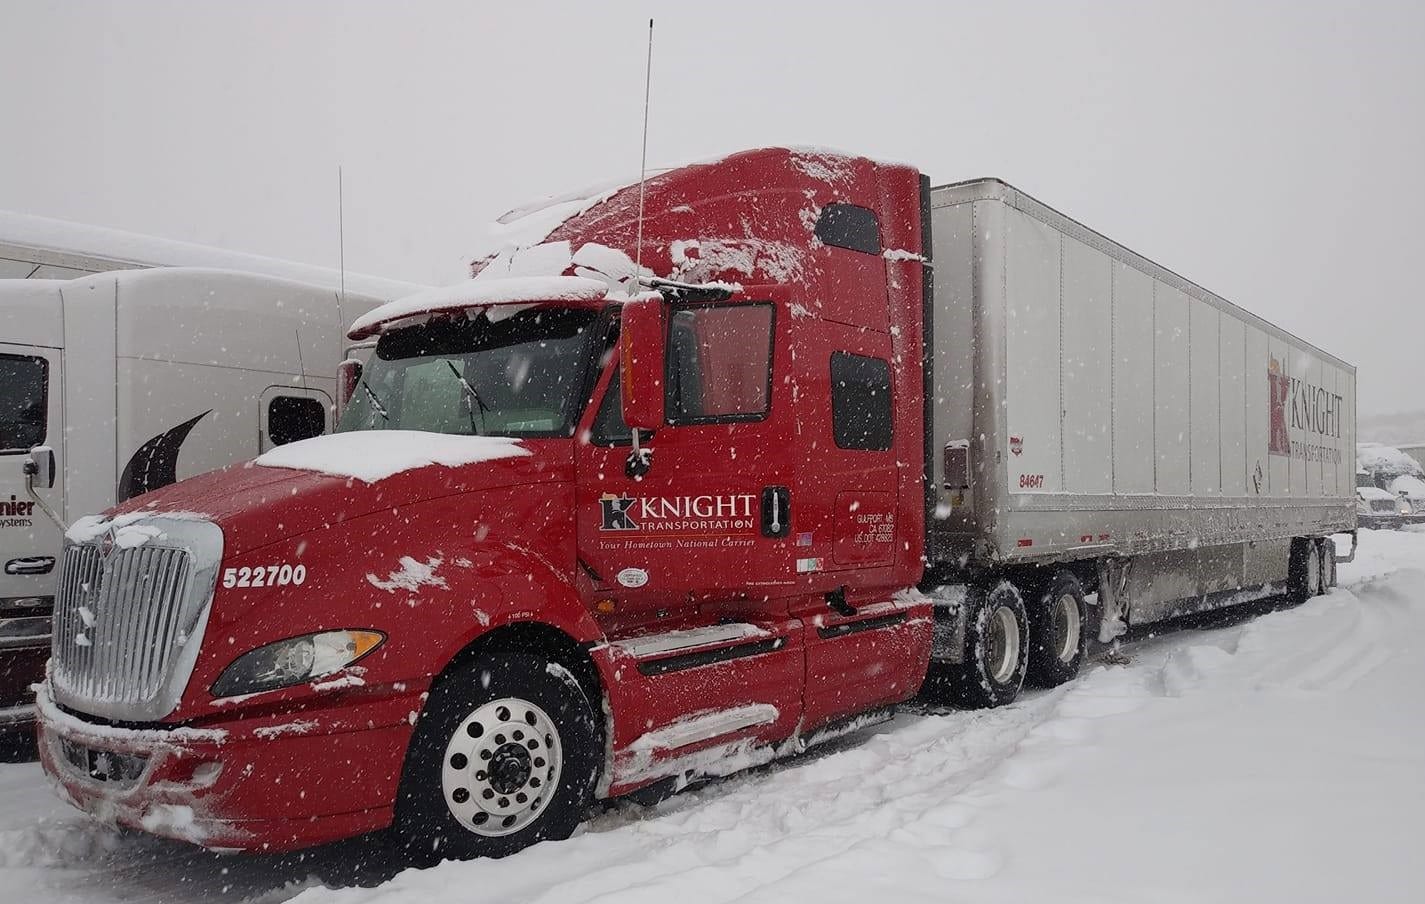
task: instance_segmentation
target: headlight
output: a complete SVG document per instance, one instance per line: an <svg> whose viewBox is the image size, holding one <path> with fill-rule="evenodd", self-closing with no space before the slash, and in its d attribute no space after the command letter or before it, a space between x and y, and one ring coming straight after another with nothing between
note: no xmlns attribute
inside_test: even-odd
<svg viewBox="0 0 1425 904"><path fill-rule="evenodd" d="M379 646L386 637L379 632L364 629L323 632L286 639L247 652L230 664L211 687L211 693L216 697L250 694L298 684L334 673L353 664Z"/></svg>
<svg viewBox="0 0 1425 904"><path fill-rule="evenodd" d="M1398 500L1397 507L1398 513L1402 515L1409 515L1413 514L1413 509L1411 503L1407 500L1402 498Z"/></svg>

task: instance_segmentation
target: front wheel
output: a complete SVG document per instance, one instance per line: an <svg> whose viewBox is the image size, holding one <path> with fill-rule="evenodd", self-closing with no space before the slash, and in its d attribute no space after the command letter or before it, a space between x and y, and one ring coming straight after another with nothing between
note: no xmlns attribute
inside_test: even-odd
<svg viewBox="0 0 1425 904"><path fill-rule="evenodd" d="M566 681L541 658L523 653L498 653L454 670L435 686L414 735L403 772L393 828L397 842L414 860L425 861L506 855L541 841L568 838L578 825L591 798L598 772L599 746L593 706L573 682Z"/></svg>

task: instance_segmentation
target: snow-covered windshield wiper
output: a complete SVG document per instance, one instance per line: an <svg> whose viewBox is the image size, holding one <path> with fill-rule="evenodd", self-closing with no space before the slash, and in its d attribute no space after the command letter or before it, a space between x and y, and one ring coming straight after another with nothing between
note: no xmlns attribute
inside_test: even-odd
<svg viewBox="0 0 1425 904"><path fill-rule="evenodd" d="M375 417L378 413L386 422L390 422L390 415L388 411L366 381L363 378L360 385L369 399L372 408L371 415L368 421L368 426L375 427Z"/></svg>
<svg viewBox="0 0 1425 904"><path fill-rule="evenodd" d="M484 414L489 408L481 399L474 387L470 384L451 360L446 359L447 364L451 371L462 387L465 397L465 402L469 416L472 431L482 436L485 432L485 423ZM478 407L480 414L480 422L477 429L475 413Z"/></svg>

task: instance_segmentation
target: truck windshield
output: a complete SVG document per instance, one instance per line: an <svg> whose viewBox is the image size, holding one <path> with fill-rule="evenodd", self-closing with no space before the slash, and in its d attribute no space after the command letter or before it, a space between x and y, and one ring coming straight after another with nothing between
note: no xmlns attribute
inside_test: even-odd
<svg viewBox="0 0 1425 904"><path fill-rule="evenodd" d="M466 318L445 318L383 334L341 419L338 432L373 429L404 429L448 434L541 437L572 435L582 405L590 369L598 352L594 325L599 313L586 309L551 307L527 308L504 317L497 306Z"/></svg>

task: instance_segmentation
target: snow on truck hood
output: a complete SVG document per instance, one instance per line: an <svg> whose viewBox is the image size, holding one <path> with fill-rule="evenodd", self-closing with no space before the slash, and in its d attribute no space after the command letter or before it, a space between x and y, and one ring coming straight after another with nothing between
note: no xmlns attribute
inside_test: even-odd
<svg viewBox="0 0 1425 904"><path fill-rule="evenodd" d="M253 464L261 467L294 469L356 479L371 484L398 473L432 465L452 467L531 454L518 439L488 436L460 436L405 430L367 430L323 435L274 448L255 459Z"/></svg>

